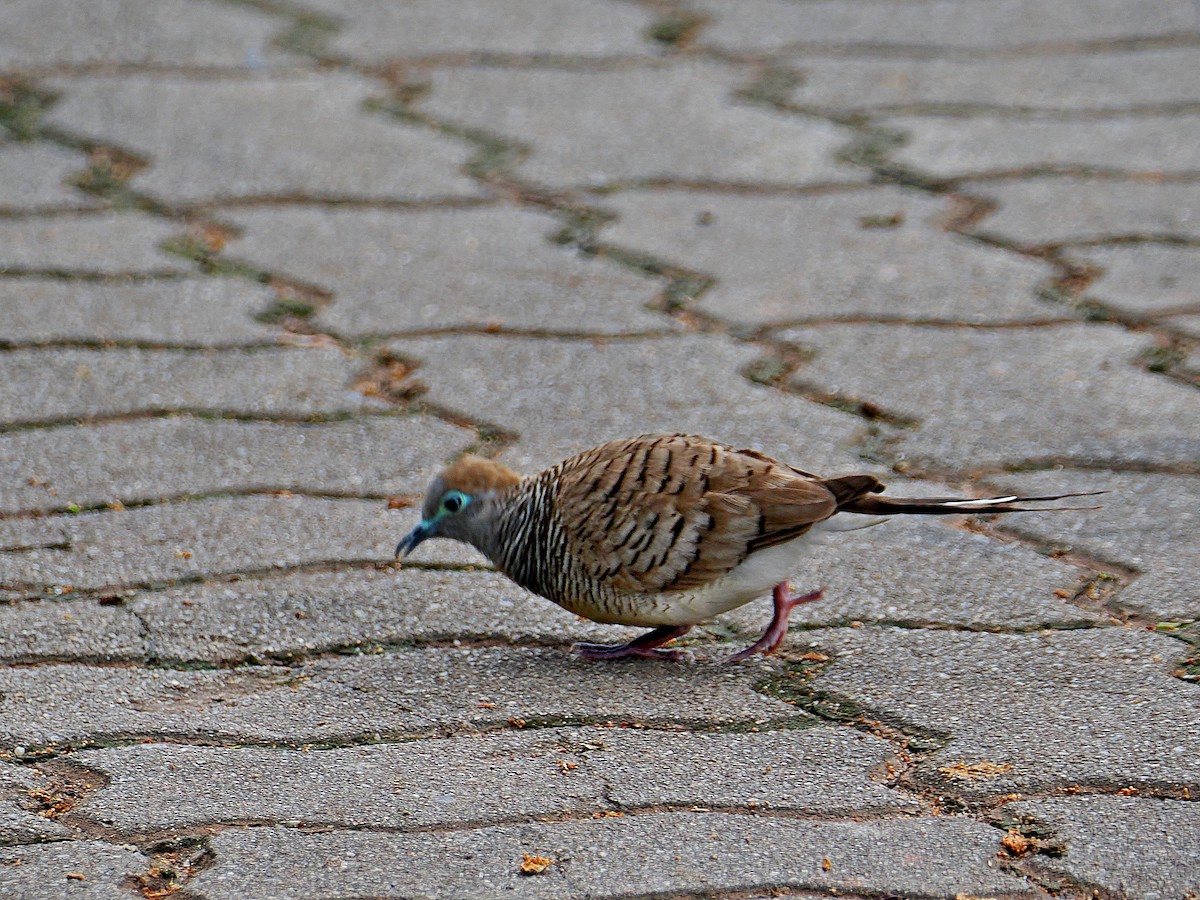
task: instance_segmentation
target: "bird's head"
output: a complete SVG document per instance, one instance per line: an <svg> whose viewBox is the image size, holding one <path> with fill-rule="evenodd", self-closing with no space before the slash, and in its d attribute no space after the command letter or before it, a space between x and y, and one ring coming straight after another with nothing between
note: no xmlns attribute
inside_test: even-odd
<svg viewBox="0 0 1200 900"><path fill-rule="evenodd" d="M498 508L497 497L521 481L521 475L494 461L468 454L442 472L430 485L423 504L421 521L396 547L396 557L406 555L426 539L433 537L446 537L469 543L488 553L488 538L492 536L494 521Z"/></svg>

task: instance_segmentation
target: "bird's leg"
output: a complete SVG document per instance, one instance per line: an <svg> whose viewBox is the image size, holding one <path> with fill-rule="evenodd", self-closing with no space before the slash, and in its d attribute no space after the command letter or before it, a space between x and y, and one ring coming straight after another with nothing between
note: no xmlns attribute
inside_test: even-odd
<svg viewBox="0 0 1200 900"><path fill-rule="evenodd" d="M682 636L692 629L689 624L679 626L661 626L626 643L613 645L590 643L580 643L576 645L581 657L590 660L602 660L636 656L651 658L677 660L683 658L683 652L678 650L660 649L662 645Z"/></svg>
<svg viewBox="0 0 1200 900"><path fill-rule="evenodd" d="M818 589L802 595L792 595L787 581L777 584L773 591L774 611L772 620L763 636L755 643L730 657L728 661L739 661L757 653L768 654L774 652L783 642L787 633L789 615L795 606L820 599L824 590Z"/></svg>

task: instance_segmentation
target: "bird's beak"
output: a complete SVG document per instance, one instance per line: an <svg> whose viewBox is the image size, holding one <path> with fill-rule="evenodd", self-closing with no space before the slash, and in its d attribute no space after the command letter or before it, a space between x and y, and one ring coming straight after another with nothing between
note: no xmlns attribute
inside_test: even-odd
<svg viewBox="0 0 1200 900"><path fill-rule="evenodd" d="M433 535L434 527L432 523L422 521L397 545L394 558L398 559L402 556L406 556L422 542Z"/></svg>

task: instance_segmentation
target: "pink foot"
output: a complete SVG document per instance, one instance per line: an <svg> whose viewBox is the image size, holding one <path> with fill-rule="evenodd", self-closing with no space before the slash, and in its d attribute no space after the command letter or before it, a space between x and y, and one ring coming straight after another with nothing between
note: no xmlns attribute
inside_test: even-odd
<svg viewBox="0 0 1200 900"><path fill-rule="evenodd" d="M738 661L758 653L769 654L777 650L787 636L788 619L793 608L798 605L819 600L823 595L823 589L818 589L802 595L791 595L788 582L781 582L773 590L774 614L770 625L761 638L752 645L729 657L728 661Z"/></svg>
<svg viewBox="0 0 1200 900"><path fill-rule="evenodd" d="M678 650L660 649L662 645L682 636L692 629L692 625L659 627L624 644L614 644L578 643L576 647L581 657L588 660L609 660L633 656L677 661L686 658L686 652Z"/></svg>

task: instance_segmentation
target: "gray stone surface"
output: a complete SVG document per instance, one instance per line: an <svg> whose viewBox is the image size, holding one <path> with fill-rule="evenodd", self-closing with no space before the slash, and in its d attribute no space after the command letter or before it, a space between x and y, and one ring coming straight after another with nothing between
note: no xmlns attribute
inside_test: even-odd
<svg viewBox="0 0 1200 900"><path fill-rule="evenodd" d="M416 374L430 387L429 400L517 432L522 439L501 458L522 471L536 471L584 449L614 438L659 431L693 432L741 446L752 446L813 472L862 465L847 451L861 427L855 418L751 382L738 372L761 355L758 349L716 337L690 335L652 339L593 341L473 336L397 340L389 346L422 363Z"/></svg>
<svg viewBox="0 0 1200 900"><path fill-rule="evenodd" d="M714 276L717 280L692 306L728 321L755 325L812 318L875 317L886 319L982 322L1037 320L1060 316L1062 311L1035 300L1035 287L1052 273L1049 268L944 232L937 220L952 212L946 202L893 187L801 197L739 196L688 191L633 191L606 198L603 203L621 217L602 231L600 239Z"/></svg>
<svg viewBox="0 0 1200 900"><path fill-rule="evenodd" d="M888 156L893 162L936 176L959 178L991 172L1038 171L1050 168L1069 170L1082 169L1128 174L1151 174L1192 175L1200 173L1200 116L1176 114L1069 121L976 115L967 120L957 117L910 117L879 120L880 127L905 135L905 144Z"/></svg>
<svg viewBox="0 0 1200 900"><path fill-rule="evenodd" d="M403 124L362 108L367 99L383 94L381 86L355 75L330 73L205 79L158 75L98 76L53 82L64 96L47 117L51 124L97 140L114 142L152 158L152 165L132 178L131 186L167 199L183 202L266 196L401 199L477 196L480 190L459 170L470 154L470 145L448 139L429 129Z"/></svg>
<svg viewBox="0 0 1200 900"><path fill-rule="evenodd" d="M1099 242L1124 237L1200 239L1200 185L1191 182L1160 183L1150 180L1127 181L1070 177L1046 177L988 181L970 187L969 192L995 201L999 208L974 227L972 231L1025 245L1057 244L1092 241Z"/></svg>
<svg viewBox="0 0 1200 900"><path fill-rule="evenodd" d="M144 873L150 863L150 859L130 847L122 847L98 840L82 840L0 849L0 895L17 898L61 898L65 900L129 900L131 893L125 883L127 874Z"/></svg>
<svg viewBox="0 0 1200 900"><path fill-rule="evenodd" d="M662 280L647 278L613 262L584 256L546 240L563 222L547 215L509 207L405 212L289 207L285 209L250 210L226 217L245 230L244 236L228 245L228 255L250 261L257 267L288 274L332 291L336 298L315 316L317 327L350 337L427 328L496 326L515 329L588 333L669 331L673 320L643 309L662 289ZM296 246L309 248L297 257Z"/></svg>
<svg viewBox="0 0 1200 900"><path fill-rule="evenodd" d="M66 837L70 834L67 829L59 823L30 811L35 805L30 796L30 791L46 787L47 779L42 773L4 761L0 766L0 844L30 843ZM4 876L0 868L0 881Z"/></svg>
<svg viewBox="0 0 1200 900"><path fill-rule="evenodd" d="M387 654L320 659L295 667L246 666L216 671L180 671L62 664L0 669L0 688L7 700L0 712L0 743L27 747L141 736L162 737L196 734L223 741L301 744L501 727L520 723L623 722L666 725L753 726L796 717L794 707L754 692L757 674L739 667L693 666L639 660L600 667L559 650L484 647L410 650Z"/></svg>
<svg viewBox="0 0 1200 900"><path fill-rule="evenodd" d="M151 343L156 345L221 346L273 342L279 331L252 318L269 306L276 296L270 289L237 279L193 278L105 283L14 277L0 279L0 340L24 345L66 341Z"/></svg>
<svg viewBox="0 0 1200 900"><path fill-rule="evenodd" d="M0 545L25 545L32 549L0 556L0 583L26 585L44 589L65 585L86 589L157 582L317 563L369 559L388 560L402 532L401 515L386 509L382 501L291 496L223 498L31 519L0 520Z"/></svg>
<svg viewBox="0 0 1200 900"><path fill-rule="evenodd" d="M7 663L54 659L105 661L124 659L145 659L147 646L142 625L131 611L117 607L98 605L96 601L70 602L59 600L34 601L24 600L17 603L0 605L0 661ZM8 568L8 553L0 547L0 570Z"/></svg>
<svg viewBox="0 0 1200 900"><path fill-rule="evenodd" d="M441 464L474 442L474 433L425 416L376 416L310 426L179 417L77 428L67 434L57 429L39 429L0 434L0 511L62 510L72 503L80 506L224 492L291 490L371 495L422 492Z"/></svg>
<svg viewBox="0 0 1200 900"><path fill-rule="evenodd" d="M823 728L751 734L696 734L614 728L531 729L364 747L303 750L149 745L81 752L71 761L102 773L111 781L87 798L79 813L125 832L237 822L291 822L338 827L407 829L466 824L481 825L531 818L662 805L784 809L834 815L917 810L917 802L870 780L871 770L884 765L892 751L888 743L847 730Z"/></svg>
<svg viewBox="0 0 1200 900"><path fill-rule="evenodd" d="M797 381L845 396L873 401L887 410L923 419L917 427L901 432L892 450L925 466L970 471L1024 460L1065 457L1085 462L1112 460L1161 466L1200 459L1200 435L1193 426L1200 414L1200 396L1190 389L1137 367L1137 356L1150 346L1144 339L1113 326L1073 325L1025 330L983 330L837 325L793 330L784 335L816 350L816 357L797 371Z"/></svg>
<svg viewBox="0 0 1200 900"><path fill-rule="evenodd" d="M297 573L139 594L127 601L145 627L156 658L234 664L250 659L285 659L329 650L360 647L367 652L386 645L480 639L564 646L578 640L618 642L638 635L643 629L595 625L521 589L497 572L424 570L410 567L398 571L361 569L314 573ZM349 553L386 559L410 523L371 509L364 510L361 524L344 515L337 525L345 532Z"/></svg>
<svg viewBox="0 0 1200 900"><path fill-rule="evenodd" d="M552 141L531 141L531 155L515 169L519 177L546 185L600 186L642 180L793 184L863 181L863 170L836 162L833 155L853 136L850 131L821 120L778 114L736 99L731 95L747 79L744 70L695 61L672 66L596 72L470 68L434 70L431 91L420 108L441 120L481 128L522 144L527 136L554 132ZM623 122L618 132L610 127L615 115Z"/></svg>
<svg viewBox="0 0 1200 900"><path fill-rule="evenodd" d="M1085 54L1020 56L888 58L795 56L786 61L804 77L787 98L800 106L842 110L882 110L912 108L1001 108L1030 111L1109 111L1194 103L1200 99L1192 74L1200 63L1200 52L1194 46L1100 50ZM973 116L964 125L973 125Z"/></svg>
<svg viewBox="0 0 1200 900"><path fill-rule="evenodd" d="M813 680L812 689L853 704L869 717L945 736L945 746L918 764L912 776L922 785L979 799L1015 792L1043 792L1070 786L1114 788L1187 787L1194 792L1200 785L1200 691L1168 674L1185 647L1176 640L1128 627L1022 635L976 634L867 628L811 632L807 637L819 650L835 656L834 662ZM987 762L999 767L994 777L962 777L952 766Z"/></svg>
<svg viewBox="0 0 1200 900"><path fill-rule="evenodd" d="M702 43L739 51L772 51L804 45L881 46L977 50L1084 44L1117 39L1148 38L1198 30L1195 6L1185 0L1150 0L1133 7L1119 0L1055 4L1052 8L1036 0L991 0L985 3L963 3L950 0L884 0L865 4L851 0L819 0L798 4L789 0L693 0L688 6L710 15L713 21L702 35Z"/></svg>
<svg viewBox="0 0 1200 900"><path fill-rule="evenodd" d="M897 811L918 812L922 805L913 798L877 782L888 763L897 763L892 744L845 728L820 728L752 733L677 734L638 730L611 730L596 737L603 749L585 754L584 765L606 781L606 798L623 808L670 806L781 809L841 816Z"/></svg>
<svg viewBox="0 0 1200 900"><path fill-rule="evenodd" d="M1112 493L1098 498L1101 509L1054 516L1042 516L1036 521L1006 521L1003 526L1017 533L1137 570L1142 573L1116 596L1116 605L1157 621L1186 621L1200 618L1200 546L1194 538L1200 528L1200 477L1067 470L1030 473L994 480L1003 489L1020 488L1038 493L1049 491L1108 490Z"/></svg>
<svg viewBox="0 0 1200 900"><path fill-rule="evenodd" d="M1095 886L1125 896L1159 900L1200 895L1200 874L1193 863L1200 855L1200 805L1193 802L1114 796L1092 796L1022 802L1002 808L1034 817L1055 827L1056 838L1067 846L1066 856L1039 859L1038 868L1068 875L1072 880Z"/></svg>
<svg viewBox="0 0 1200 900"><path fill-rule="evenodd" d="M271 47L271 39L288 25L288 20L251 7L206 0L91 0L83 4L69 0L6 0L0 12L0 69L45 69L72 66L120 65L157 65L255 68L287 61L290 57Z"/></svg>
<svg viewBox="0 0 1200 900"><path fill-rule="evenodd" d="M1155 314L1181 309L1200 310L1200 249L1194 247L1148 244L1072 249L1070 259L1102 268L1101 276L1087 288L1087 296L1116 309L1137 314Z"/></svg>
<svg viewBox="0 0 1200 900"><path fill-rule="evenodd" d="M1084 573L1060 562L1050 560L1021 545L1002 543L965 530L915 517L899 517L867 530L830 536L825 546L818 548L811 565L806 564L793 582L798 591L820 586L826 591L822 601L798 607L791 618L794 625L839 625L852 622L947 626L986 630L1050 626L1065 627L1095 623L1097 617L1063 601L1059 592L1074 594ZM771 605L764 602L756 607L765 628ZM900 487L888 493L912 495ZM803 633L795 635L792 642L803 643Z"/></svg>
<svg viewBox="0 0 1200 900"><path fill-rule="evenodd" d="M386 402L364 396L352 388L355 376L368 361L334 347L298 349L211 350L81 349L18 350L0 356L0 424L182 411L251 416L303 417L388 409Z"/></svg>
<svg viewBox="0 0 1200 900"><path fill-rule="evenodd" d="M64 208L81 208L95 205L97 201L67 184L68 179L86 168L87 160L83 154L43 142L28 143L0 139L0 210L22 211Z"/></svg>
<svg viewBox="0 0 1200 900"><path fill-rule="evenodd" d="M0 270L113 275L129 274L182 273L194 268L182 258L164 253L158 248L161 243L179 235L179 224L136 212L122 212L22 218L0 220Z"/></svg>
<svg viewBox="0 0 1200 900"><path fill-rule="evenodd" d="M573 896L614 897L673 892L705 893L787 887L870 894L891 890L913 897L1031 895L1025 880L995 870L988 863L997 845L998 831L959 817L851 822L810 822L714 813L648 815L595 821L522 824L448 833L403 835L354 832L308 835L280 828L222 832L212 843L218 861L192 883L211 900L246 897L285 898L299 885L313 899L346 896L480 898ZM525 878L518 873L523 853L544 855L555 863L539 876ZM396 858L420 860L422 865L399 868ZM281 870L292 874L286 885L278 878Z"/></svg>
<svg viewBox="0 0 1200 900"><path fill-rule="evenodd" d="M654 21L649 9L597 0L460 0L454 11L455 27L448 28L440 0L419 0L398 5L384 0L303 0L302 7L334 17L342 26L327 44L328 50L362 61L378 62L394 58L435 56L464 53L593 56L628 54L649 50L641 34Z"/></svg>

